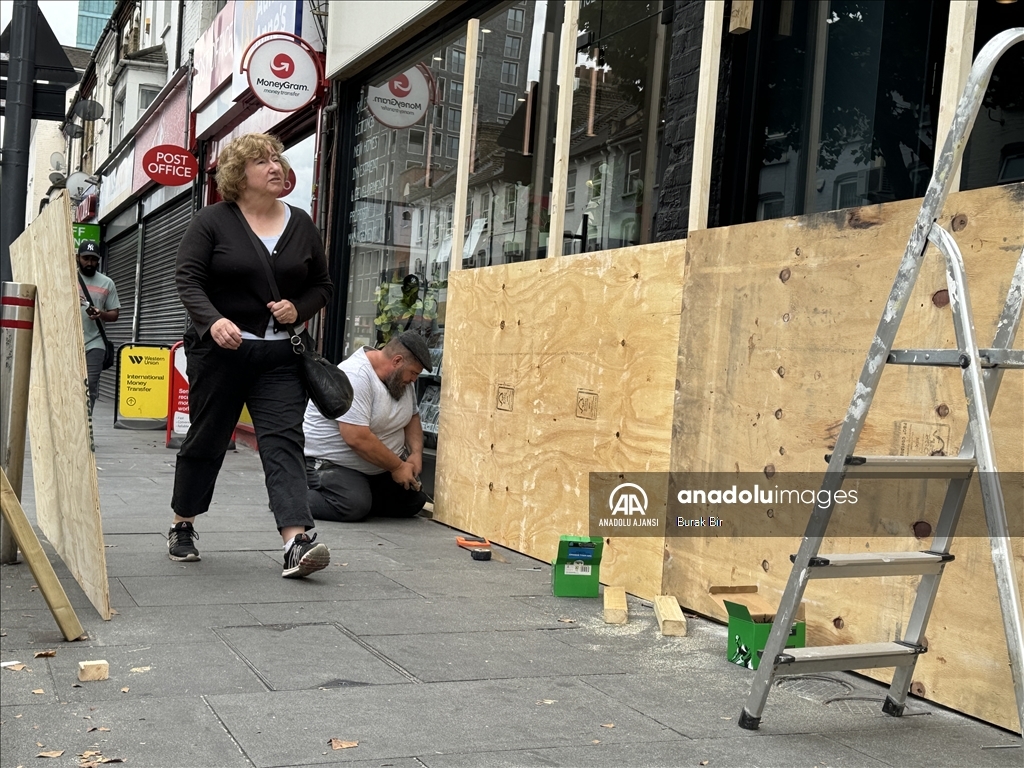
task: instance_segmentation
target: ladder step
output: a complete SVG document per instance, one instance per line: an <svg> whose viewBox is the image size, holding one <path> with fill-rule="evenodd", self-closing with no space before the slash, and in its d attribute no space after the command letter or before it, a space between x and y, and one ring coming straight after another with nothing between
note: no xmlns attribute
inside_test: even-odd
<svg viewBox="0 0 1024 768"><path fill-rule="evenodd" d="M876 668L908 666L914 663L917 656L926 651L923 647L895 641L889 642L788 649L777 657L775 673L780 676L833 671L843 671Z"/></svg>
<svg viewBox="0 0 1024 768"><path fill-rule="evenodd" d="M951 554L924 551L918 552L834 554L811 558L808 578L813 579L891 576L896 575L921 575L940 574L945 563L952 561L955 557ZM790 555L791 562L795 560L795 555Z"/></svg>
<svg viewBox="0 0 1024 768"><path fill-rule="evenodd" d="M920 477L920 476L961 479L969 477L977 465L975 458L967 458L940 456L886 456L882 455L860 456L847 456L844 469L846 476L887 474ZM832 454L825 454L826 463L831 460Z"/></svg>
<svg viewBox="0 0 1024 768"><path fill-rule="evenodd" d="M970 360L958 350L942 349L892 349L887 360L888 364L957 367L966 367ZM992 348L982 348L978 350L980 358L979 364L984 368L1024 369L1024 350Z"/></svg>

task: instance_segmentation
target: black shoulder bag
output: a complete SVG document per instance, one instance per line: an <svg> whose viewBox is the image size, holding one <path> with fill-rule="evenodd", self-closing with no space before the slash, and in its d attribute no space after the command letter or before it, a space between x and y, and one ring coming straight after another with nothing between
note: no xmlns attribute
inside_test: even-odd
<svg viewBox="0 0 1024 768"><path fill-rule="evenodd" d="M306 388L311 400L325 418L336 419L348 411L353 401L353 390L346 374L340 369L313 349L308 333L299 333L295 326L284 326L290 334L293 352L300 356L300 367ZM275 302L282 301L265 245L257 238L237 205L231 204L231 208L239 219L261 259Z"/></svg>
<svg viewBox="0 0 1024 768"><path fill-rule="evenodd" d="M103 323L96 318L95 322L105 346L105 354L102 366L103 371L110 368L115 364L115 349L113 344L106 335ZM96 308L92 302L88 287L82 278L81 273L76 271L79 283L90 308Z"/></svg>

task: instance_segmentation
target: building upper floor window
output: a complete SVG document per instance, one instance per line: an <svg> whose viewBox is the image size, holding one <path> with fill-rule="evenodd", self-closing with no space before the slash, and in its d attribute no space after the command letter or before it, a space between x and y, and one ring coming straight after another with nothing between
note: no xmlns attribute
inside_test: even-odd
<svg viewBox="0 0 1024 768"><path fill-rule="evenodd" d="M506 61L502 62L501 75L501 82L505 84L515 85L518 84L519 76L519 67L518 63Z"/></svg>
<svg viewBox="0 0 1024 768"><path fill-rule="evenodd" d="M514 114L516 103L516 94L504 91L499 91L498 108L498 114L510 115Z"/></svg>
<svg viewBox="0 0 1024 768"><path fill-rule="evenodd" d="M504 49L504 58L516 59L520 58L521 53L522 39L521 37L506 35Z"/></svg>
<svg viewBox="0 0 1024 768"><path fill-rule="evenodd" d="M514 32L523 32L525 27L525 10L522 8L509 8L507 16L507 30Z"/></svg>

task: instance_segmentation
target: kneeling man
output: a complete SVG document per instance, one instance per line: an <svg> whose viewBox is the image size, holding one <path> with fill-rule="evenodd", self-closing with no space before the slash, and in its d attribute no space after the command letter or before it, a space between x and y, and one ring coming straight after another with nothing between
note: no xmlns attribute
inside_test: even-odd
<svg viewBox="0 0 1024 768"><path fill-rule="evenodd" d="M408 331L390 340L381 350L363 347L338 366L347 374L354 391L352 407L337 420L326 420L311 401L307 406L304 419L305 449L309 507L316 520L355 522L373 515L392 517L412 517L421 510L428 497L420 491L419 475L422 470L423 435L417 405L415 382L422 370L432 371L429 352L423 337Z"/></svg>

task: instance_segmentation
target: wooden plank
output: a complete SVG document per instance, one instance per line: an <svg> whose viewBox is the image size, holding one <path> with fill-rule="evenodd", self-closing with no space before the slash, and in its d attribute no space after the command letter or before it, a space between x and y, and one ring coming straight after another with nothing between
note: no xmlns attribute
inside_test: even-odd
<svg viewBox="0 0 1024 768"><path fill-rule="evenodd" d="M690 263L684 287L672 460L672 470L762 474L770 465L777 473L824 471L823 457L836 438L921 202L907 201L697 232L686 241ZM946 568L927 633L930 651L918 662L915 681L925 697L1012 730L1019 730L988 541L983 536L960 536L954 549L956 560ZM956 456L966 425L966 407L959 370L894 366L886 369L858 445L858 453L924 455L937 451ZM801 535L749 537L727 527L718 535L667 538L664 590L690 609L725 620L725 614L708 590L713 585L756 584L768 603L777 606ZM964 253L978 338L989 345L1024 238L1024 183L952 194L938 220L948 227L954 214L964 214L968 225L954 235ZM891 640L906 627L913 598L914 577L814 581L806 591L808 646ZM955 345L941 257L929 248L895 347L949 348ZM1024 472L1023 377L1007 373L991 418L999 467L1005 475L1004 493L1022 494L1018 473ZM888 508L907 509L934 523L937 513L936 494L907 490L896 502L865 510L878 535L852 537L839 531L825 541L821 552L908 551L925 548L914 537L887 534ZM983 520L976 485L968 497L961 528ZM1015 537L1012 544L1019 570L1024 577L1024 540Z"/></svg>
<svg viewBox="0 0 1024 768"><path fill-rule="evenodd" d="M559 48L558 99L557 103L552 185L550 196L549 238L547 252L548 258L561 256L563 252L566 198L572 124L573 86L576 64L576 42L580 5L579 0L566 0Z"/></svg>
<svg viewBox="0 0 1024 768"><path fill-rule="evenodd" d="M732 0L731 4L729 32L732 34L742 34L750 31L752 26L753 8L753 0Z"/></svg>
<svg viewBox="0 0 1024 768"><path fill-rule="evenodd" d="M707 228L711 175L711 168L714 145L714 128L717 102L721 48L721 42L725 3L718 0L705 0L700 69L696 110L696 121L689 207L688 231L695 231Z"/></svg>
<svg viewBox="0 0 1024 768"><path fill-rule="evenodd" d="M654 598L654 610L661 634L665 636L687 636L687 623L676 597L669 595L659 595Z"/></svg>
<svg viewBox="0 0 1024 768"><path fill-rule="evenodd" d="M553 560L560 534L588 534L588 476L590 472L668 472L679 319L685 255L685 240L459 272L452 277L446 324L445 376L442 384L434 519L543 560ZM657 536L607 539L601 567L602 580L648 598L660 593L664 540ZM652 515L663 509L667 485L659 495L649 488Z"/></svg>
<svg viewBox="0 0 1024 768"><path fill-rule="evenodd" d="M92 660L90 661L81 661L78 665L78 678L80 682L99 681L109 679L109 663L105 660Z"/></svg>
<svg viewBox="0 0 1024 768"><path fill-rule="evenodd" d="M37 285L37 302L29 399L29 430L38 525L70 570L103 619L111 618L95 456L87 402L87 379L69 204L64 193L41 213L10 247L14 280Z"/></svg>
<svg viewBox="0 0 1024 768"><path fill-rule="evenodd" d="M973 60L978 7L978 0L960 0L950 3L942 80L936 128L936 157L942 149L967 80ZM953 177L950 189L956 192L960 187L961 168L958 167Z"/></svg>
<svg viewBox="0 0 1024 768"><path fill-rule="evenodd" d="M614 624L626 624L628 621L628 606L625 588L620 586L606 586L604 589L604 603L603 616L605 623Z"/></svg>
<svg viewBox="0 0 1024 768"><path fill-rule="evenodd" d="M66 640L73 641L84 635L84 630L31 525L5 473L0 468L0 511L25 559L56 622Z"/></svg>
<svg viewBox="0 0 1024 768"><path fill-rule="evenodd" d="M453 218L450 272L461 269L465 242L465 223L470 176L472 171L472 160L475 149L474 124L476 79L476 66L480 23L478 18L468 20L466 31L466 55L461 109L460 136Z"/></svg>

